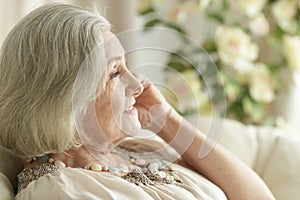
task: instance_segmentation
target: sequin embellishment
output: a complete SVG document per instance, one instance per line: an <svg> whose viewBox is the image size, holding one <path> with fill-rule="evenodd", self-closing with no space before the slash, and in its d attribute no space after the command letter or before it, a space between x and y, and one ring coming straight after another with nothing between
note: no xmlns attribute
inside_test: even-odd
<svg viewBox="0 0 300 200"><path fill-rule="evenodd" d="M24 169L17 175L18 179L18 191L20 191L22 189L27 187L29 183L45 175L53 173L58 170L59 170L59 167L49 163L43 163L43 164L35 166L31 168L26 168Z"/></svg>

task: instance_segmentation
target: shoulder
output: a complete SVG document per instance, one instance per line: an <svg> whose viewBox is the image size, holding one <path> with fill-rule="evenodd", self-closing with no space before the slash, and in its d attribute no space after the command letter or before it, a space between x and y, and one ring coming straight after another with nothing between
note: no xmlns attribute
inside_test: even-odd
<svg viewBox="0 0 300 200"><path fill-rule="evenodd" d="M64 169L42 177L37 180L32 182L24 189L20 191L17 195L15 199L18 200L27 200L44 199L62 199L66 200L71 199L131 199L153 199L139 187L122 179L122 178L108 174L95 172L82 169L68 168Z"/></svg>

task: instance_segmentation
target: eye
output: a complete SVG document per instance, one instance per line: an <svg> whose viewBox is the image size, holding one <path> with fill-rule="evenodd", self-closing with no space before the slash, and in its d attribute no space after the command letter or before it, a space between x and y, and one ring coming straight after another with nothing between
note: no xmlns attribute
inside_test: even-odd
<svg viewBox="0 0 300 200"><path fill-rule="evenodd" d="M111 79L118 77L120 75L120 71L117 71L112 74L111 75Z"/></svg>

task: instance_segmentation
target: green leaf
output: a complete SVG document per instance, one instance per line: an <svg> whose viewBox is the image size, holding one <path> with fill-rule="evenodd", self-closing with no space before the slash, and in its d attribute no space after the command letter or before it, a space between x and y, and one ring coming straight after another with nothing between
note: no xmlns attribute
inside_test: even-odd
<svg viewBox="0 0 300 200"><path fill-rule="evenodd" d="M222 24L223 24L224 20L222 17L217 14L213 12L206 12L207 19L208 18L214 20Z"/></svg>
<svg viewBox="0 0 300 200"><path fill-rule="evenodd" d="M282 69L283 65L281 64L269 64L268 66L268 70L269 69L271 74L274 75L276 74Z"/></svg>
<svg viewBox="0 0 300 200"><path fill-rule="evenodd" d="M176 70L177 71L182 72L186 70L186 65L185 65L182 63L177 61L171 60L171 62L170 60L168 64L167 62L167 66L168 66Z"/></svg>
<svg viewBox="0 0 300 200"><path fill-rule="evenodd" d="M187 34L185 30L183 28L176 24L167 22L163 22L163 25L176 31L180 33L179 36L180 36L184 43L188 43L189 40L188 39L186 36Z"/></svg>
<svg viewBox="0 0 300 200"><path fill-rule="evenodd" d="M162 22L160 19L154 19L149 21L144 25L145 29L150 28L151 28Z"/></svg>
<svg viewBox="0 0 300 200"><path fill-rule="evenodd" d="M278 38L282 38L282 37L285 33L277 24L274 31L276 37Z"/></svg>
<svg viewBox="0 0 300 200"><path fill-rule="evenodd" d="M206 40L204 44L203 42L203 48L208 52L216 52L217 50L217 48L215 42L212 40L207 40L207 42Z"/></svg>
<svg viewBox="0 0 300 200"><path fill-rule="evenodd" d="M240 102L232 102L234 103L229 103L228 106L227 111L227 115L231 116L233 118L237 119L241 121L245 121L243 120L247 117L246 116L244 112L243 108Z"/></svg>
<svg viewBox="0 0 300 200"><path fill-rule="evenodd" d="M183 34L186 34L186 31L181 27L180 26L173 23L164 22L163 24L167 27L168 27Z"/></svg>
<svg viewBox="0 0 300 200"><path fill-rule="evenodd" d="M141 11L139 11L140 16L141 15L147 15L147 14L155 12L155 9L151 6L146 9Z"/></svg>
<svg viewBox="0 0 300 200"><path fill-rule="evenodd" d="M258 124L262 123L262 121L264 117L263 109L262 104L261 104L258 102L247 96L243 98L242 102L244 110L244 112L248 114L250 116L254 123Z"/></svg>

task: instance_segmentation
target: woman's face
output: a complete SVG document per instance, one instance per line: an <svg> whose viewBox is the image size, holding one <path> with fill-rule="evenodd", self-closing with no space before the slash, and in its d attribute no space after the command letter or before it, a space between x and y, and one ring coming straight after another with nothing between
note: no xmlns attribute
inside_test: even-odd
<svg viewBox="0 0 300 200"><path fill-rule="evenodd" d="M124 52L122 46L114 34L108 32L104 34L105 44L105 51L108 64L105 89L103 93L96 99L95 105L97 118L100 126L105 135L112 143L116 144L128 135L135 135L141 126L141 125L138 119L138 112L134 106L136 97L140 95L143 90L143 86L137 80L129 71L126 67Z"/></svg>

